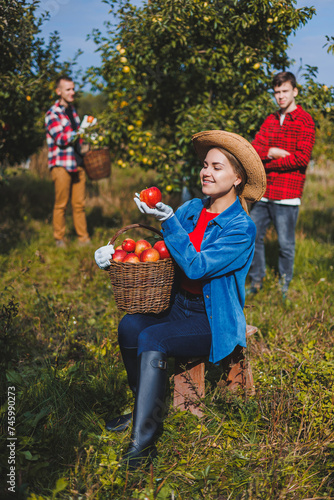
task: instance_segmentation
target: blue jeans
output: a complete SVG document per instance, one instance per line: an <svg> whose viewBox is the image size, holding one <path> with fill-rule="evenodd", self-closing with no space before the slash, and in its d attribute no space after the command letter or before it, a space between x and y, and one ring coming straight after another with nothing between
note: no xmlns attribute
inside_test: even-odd
<svg viewBox="0 0 334 500"><path fill-rule="evenodd" d="M278 269L283 292L287 290L293 275L293 271L295 250L295 231L299 210L299 206L293 206L276 204L271 202L263 202L259 201L253 207L250 213L250 216L255 224L257 229L254 257L250 269L249 273L252 283L261 283L265 275L265 254L264 239L266 231L272 220L278 236L279 251Z"/></svg>
<svg viewBox="0 0 334 500"><path fill-rule="evenodd" d="M175 300L170 309L160 314L128 314L123 317L119 325L118 332L118 338L120 346L126 348L138 348L138 356L145 351L157 351L165 353L169 357L193 357L210 355L211 341L212 337L209 323L205 309L204 301L201 297L191 301L185 298L183 295L177 294Z"/></svg>

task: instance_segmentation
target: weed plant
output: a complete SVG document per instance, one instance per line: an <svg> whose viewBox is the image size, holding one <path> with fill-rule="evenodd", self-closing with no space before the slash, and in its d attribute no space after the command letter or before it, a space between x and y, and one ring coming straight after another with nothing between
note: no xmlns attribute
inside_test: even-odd
<svg viewBox="0 0 334 500"><path fill-rule="evenodd" d="M229 393L219 382L221 374L219 367L207 365L205 397L201 403L204 415L200 420L190 413L177 411L170 406L158 444L159 455L152 468L131 473L119 468L119 459L128 442L129 431L119 435L105 432L105 419L130 410L133 403L117 343L117 326L122 314L116 309L107 273L98 269L94 261L94 250L108 241L117 229L132 222L153 223L137 212L132 200L134 192L153 183L154 173L145 178L140 170L117 172L113 179L88 184L87 214L93 245L89 247L79 247L75 240L70 217L68 221L69 246L63 250L54 246L51 226L52 182L21 171L0 188L1 278L0 290L1 438L1 497L35 500L56 499L244 500L297 500L334 498L334 404L333 236L334 163L326 161L312 166L309 172L297 230L297 247L294 278L286 302L282 301L277 275L277 241L274 231L269 231L266 243L268 267L263 290L247 301L245 309L248 323L258 327L258 333L249 339L248 352L255 383L255 395ZM16 387L16 494L8 493L7 402L7 387ZM180 201L175 198L170 201L175 206Z"/></svg>

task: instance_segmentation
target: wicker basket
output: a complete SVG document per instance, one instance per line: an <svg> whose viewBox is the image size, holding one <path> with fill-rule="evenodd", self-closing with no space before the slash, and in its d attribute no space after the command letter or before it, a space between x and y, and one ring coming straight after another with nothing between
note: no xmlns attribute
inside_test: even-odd
<svg viewBox="0 0 334 500"><path fill-rule="evenodd" d="M84 157L84 166L88 176L91 180L96 180L109 177L111 172L111 168L110 153L108 148L102 148L104 149L92 150L87 152Z"/></svg>
<svg viewBox="0 0 334 500"><path fill-rule="evenodd" d="M116 303L119 309L125 311L130 314L139 313L159 313L167 309L170 304L171 293L175 275L175 269L172 257L154 262L127 263L112 261L109 270L109 274ZM152 227L141 224L132 224L119 230L109 242L113 244L118 236L130 229L137 228L144 228L154 232L160 236L161 232Z"/></svg>

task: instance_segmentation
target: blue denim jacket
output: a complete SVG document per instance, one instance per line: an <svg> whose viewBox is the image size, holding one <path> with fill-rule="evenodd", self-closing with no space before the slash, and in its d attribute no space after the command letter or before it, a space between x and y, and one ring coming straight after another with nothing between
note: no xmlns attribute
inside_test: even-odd
<svg viewBox="0 0 334 500"><path fill-rule="evenodd" d="M231 206L212 220L208 225L205 231L200 253L196 251L187 234L192 232L196 225L203 207L209 200L194 199L185 203L178 209L173 217L162 223L162 229L165 242L172 256L190 279L199 279L203 281L203 292L206 310L212 333L212 343L209 361L216 363L231 353L237 345L246 347L246 322L243 310L245 299L245 281L254 253L256 226L243 209L238 198Z"/></svg>

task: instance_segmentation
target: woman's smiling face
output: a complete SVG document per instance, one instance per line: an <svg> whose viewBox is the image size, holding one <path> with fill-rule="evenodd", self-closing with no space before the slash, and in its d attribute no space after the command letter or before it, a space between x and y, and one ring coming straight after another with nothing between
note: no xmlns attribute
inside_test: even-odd
<svg viewBox="0 0 334 500"><path fill-rule="evenodd" d="M219 149L214 148L209 150L204 161L204 164L200 172L200 176L203 194L209 196L213 199L229 196L236 197L235 188L241 181L240 177L236 174L227 158Z"/></svg>

